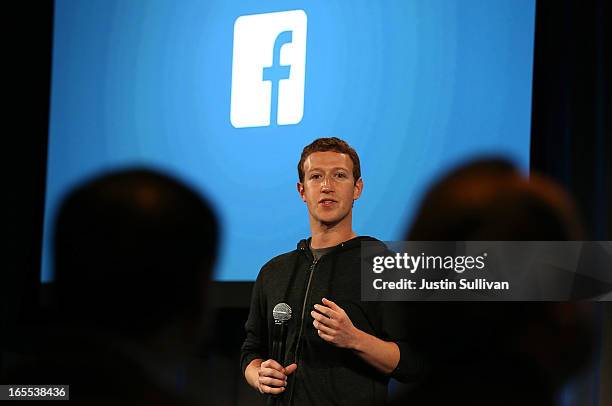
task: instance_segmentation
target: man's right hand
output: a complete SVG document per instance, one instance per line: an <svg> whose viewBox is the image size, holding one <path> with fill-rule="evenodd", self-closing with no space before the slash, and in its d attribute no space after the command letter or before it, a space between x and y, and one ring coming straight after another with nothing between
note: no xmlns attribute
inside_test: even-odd
<svg viewBox="0 0 612 406"><path fill-rule="evenodd" d="M246 377L249 384L259 390L260 393L265 394L278 394L283 393L287 384L287 376L291 374L297 369L297 365L294 363L284 367L272 358L262 362L262 359L256 359L250 363L245 372Z"/></svg>

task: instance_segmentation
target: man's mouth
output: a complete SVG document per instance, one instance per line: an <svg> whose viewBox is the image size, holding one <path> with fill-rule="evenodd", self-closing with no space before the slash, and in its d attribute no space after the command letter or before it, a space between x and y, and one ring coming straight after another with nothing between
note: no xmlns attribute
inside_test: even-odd
<svg viewBox="0 0 612 406"><path fill-rule="evenodd" d="M331 199L322 199L318 202L324 207L328 207L331 206L336 203L337 203L335 200Z"/></svg>

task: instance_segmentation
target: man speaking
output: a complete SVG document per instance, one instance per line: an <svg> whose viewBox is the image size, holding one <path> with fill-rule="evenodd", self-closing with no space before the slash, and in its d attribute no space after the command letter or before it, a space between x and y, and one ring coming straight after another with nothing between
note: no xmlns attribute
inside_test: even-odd
<svg viewBox="0 0 612 406"><path fill-rule="evenodd" d="M352 227L352 205L361 195L363 188L358 154L346 142L335 137L317 139L303 149L298 166L299 181L296 186L300 196L308 208L311 237L298 243L296 250L277 256L263 266L256 280L252 296L249 316L245 325L246 335L241 354L241 365L247 383L261 393L276 397L280 405L380 405L385 404L389 377L405 380L418 374L420 367L406 342L393 341L389 312L384 312L384 303L360 301L360 242L365 241L377 241L371 237L357 236ZM285 303L292 309L292 316L286 323L287 334L283 353L273 360L273 345L275 330L273 314L276 304Z"/></svg>

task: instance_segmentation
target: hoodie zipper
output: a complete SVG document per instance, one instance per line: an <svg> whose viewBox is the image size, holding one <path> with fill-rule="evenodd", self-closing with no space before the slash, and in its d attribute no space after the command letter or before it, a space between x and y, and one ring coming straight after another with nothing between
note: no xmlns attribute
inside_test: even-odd
<svg viewBox="0 0 612 406"><path fill-rule="evenodd" d="M305 315L306 305L309 298L309 292L312 279L314 271L319 260L315 256L310 268L310 272L305 294L302 309L300 327L297 340L295 359L295 363L298 364L299 360L300 344L301 344L302 334L304 322ZM338 245L341 248L345 246L344 242ZM303 250L305 248L300 248Z"/></svg>
<svg viewBox="0 0 612 406"><path fill-rule="evenodd" d="M314 270L318 262L319 261L315 258L310 267L310 272L303 303L301 317L300 327L296 347L296 351L295 362L297 365L299 361L299 357L300 347L301 341L305 315L306 305L309 298L309 292Z"/></svg>
<svg viewBox="0 0 612 406"><path fill-rule="evenodd" d="M307 285L302 308L300 327L297 339L296 348L295 358L295 362L298 367L293 377L294 381L297 374L300 370L299 363L299 355L301 347L300 346L301 342L304 323L305 314L306 306L309 296L310 287L314 271L319 260L315 257L310 267L310 271ZM288 405L292 405L293 390L295 385L293 383L289 394ZM344 247L346 243L341 243L339 247ZM300 250L304 251L303 246Z"/></svg>
<svg viewBox="0 0 612 406"><path fill-rule="evenodd" d="M309 292L313 274L318 261L315 257L310 267L310 271L307 285L302 308L300 327L297 339L296 348L295 358L295 362L298 367L293 377L292 382L293 382L300 369L299 364L299 355L303 329L305 314L306 305L309 297ZM295 384L292 383L287 404L290 405L292 404L293 391Z"/></svg>

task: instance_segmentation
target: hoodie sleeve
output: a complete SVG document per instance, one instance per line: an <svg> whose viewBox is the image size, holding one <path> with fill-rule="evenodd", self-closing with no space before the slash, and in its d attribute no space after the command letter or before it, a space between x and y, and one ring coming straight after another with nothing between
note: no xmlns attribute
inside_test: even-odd
<svg viewBox="0 0 612 406"><path fill-rule="evenodd" d="M251 304L248 318L245 324L246 337L241 348L241 355L240 360L242 373L244 374L246 368L252 360L259 358L264 359L268 359L268 338L267 321L265 315L266 302L263 293L263 268L254 285L251 298Z"/></svg>
<svg viewBox="0 0 612 406"><path fill-rule="evenodd" d="M413 338L413 334L419 333L410 330L409 315L409 310L406 303L394 302L382 302L381 306L383 325L383 331L386 340L395 342L398 346L400 351L400 359L396 368L390 375L393 378L404 383L420 380L426 372L427 366L424 355L416 349Z"/></svg>

